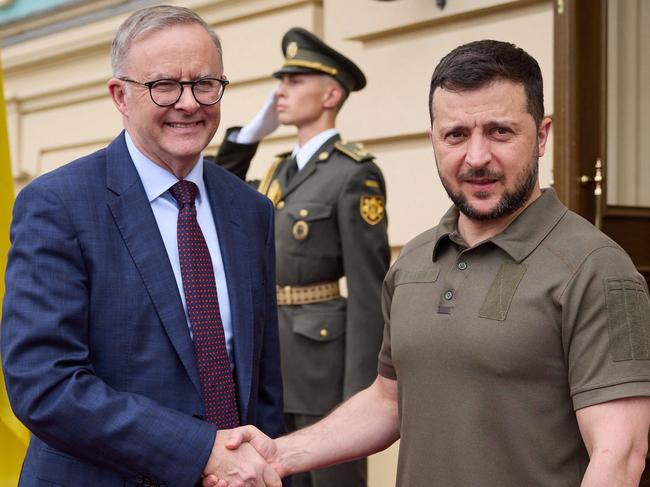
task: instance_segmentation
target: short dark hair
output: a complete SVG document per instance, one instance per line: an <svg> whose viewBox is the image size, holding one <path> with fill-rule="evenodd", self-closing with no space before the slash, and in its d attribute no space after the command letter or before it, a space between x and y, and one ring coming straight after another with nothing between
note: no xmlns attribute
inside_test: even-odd
<svg viewBox="0 0 650 487"><path fill-rule="evenodd" d="M543 91L543 83L541 71L537 61L524 50L510 43L492 40L479 40L462 45L449 52L437 65L432 76L429 95L429 110L431 122L433 122L433 111L432 104L434 92L437 87L452 91L474 90L479 89L496 80L505 80L522 84L527 98L527 109L539 127L544 116Z"/></svg>

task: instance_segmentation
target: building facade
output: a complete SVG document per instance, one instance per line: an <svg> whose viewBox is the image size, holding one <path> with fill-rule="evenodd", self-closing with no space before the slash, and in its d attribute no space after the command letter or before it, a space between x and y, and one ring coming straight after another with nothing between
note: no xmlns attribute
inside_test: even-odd
<svg viewBox="0 0 650 487"><path fill-rule="evenodd" d="M561 198L571 207L595 219L598 207L605 225L617 211L628 212L647 222L647 189L633 201L615 201L615 194L630 196L626 188L650 182L650 172L641 162L650 154L649 138L634 137L636 173L617 171L612 150L629 151L629 143L607 144L607 110L618 117L617 128L631 108L647 115L628 119L639 135L648 127L648 97L638 85L650 68L647 51L641 48L650 37L639 25L650 25L649 1L628 0L623 7L614 0L414 0L170 0L166 3L189 7L201 15L220 35L224 51L225 74L231 82L222 101L222 125L207 151L214 154L227 127L244 124L253 117L277 82L269 75L282 64L280 41L284 32L294 26L305 27L356 61L368 78L367 88L351 96L339 118L338 128L348 141L362 142L384 172L388 190L389 238L394 253L415 235L436 224L450 203L437 177L431 144L425 132L429 123L427 100L431 72L443 55L461 43L487 38L514 42L539 60L545 81L545 108L556 121L545 156L539 161L542 187L556 183ZM121 130L121 120L108 95L106 83L111 76L110 44L117 27L134 9L158 3L146 0L51 0L40 2L0 0L0 42L14 179L17 191L33 178L107 144ZM588 52L589 40L575 34L583 21L593 15L622 34L612 48L604 33L597 53L621 60L614 49L628 53L630 44L637 46L637 55L630 60L642 71L622 78L620 65L609 96L595 83L593 91L603 109L597 114L603 136L583 135L591 112L589 100L582 100L580 88L593 63L574 72L580 61L575 54ZM248 176L260 178L275 154L290 149L294 139L293 128L282 127L261 144ZM602 171L617 183L610 200L593 200L593 161L575 162L580 154L576 148L585 147L606 162ZM397 445L370 459L370 487L394 486ZM646 251L634 259L649 276L650 264ZM635 41L626 37L631 24L637 25ZM625 105L615 105L620 92L626 92ZM607 79L607 62L598 69ZM637 86L637 98L630 94L629 86ZM628 125L623 135L630 136Z"/></svg>

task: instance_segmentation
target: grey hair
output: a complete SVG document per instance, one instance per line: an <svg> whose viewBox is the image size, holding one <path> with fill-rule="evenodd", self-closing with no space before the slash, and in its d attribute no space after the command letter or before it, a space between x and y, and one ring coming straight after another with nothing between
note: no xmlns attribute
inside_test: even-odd
<svg viewBox="0 0 650 487"><path fill-rule="evenodd" d="M137 38L150 33L160 31L166 28L180 25L197 24L203 27L209 35L213 42L221 59L222 53L221 43L215 31L197 14L188 8L166 5L138 9L124 21L119 28L112 43L111 62L114 77L125 76L123 70L128 51L133 41Z"/></svg>

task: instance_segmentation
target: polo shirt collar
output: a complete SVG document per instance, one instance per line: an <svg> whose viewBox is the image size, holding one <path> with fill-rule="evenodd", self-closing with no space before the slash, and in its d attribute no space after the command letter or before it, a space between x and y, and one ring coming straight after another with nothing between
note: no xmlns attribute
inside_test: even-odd
<svg viewBox="0 0 650 487"><path fill-rule="evenodd" d="M544 188L540 196L512 221L504 231L477 245L478 246L491 242L503 250L517 263L521 263L546 237L568 210L559 200L554 190L550 188ZM443 243L450 240L460 244L464 244L457 230L459 212L455 207L451 207L442 218L436 232L433 254L433 262L437 259Z"/></svg>
<svg viewBox="0 0 650 487"><path fill-rule="evenodd" d="M457 231L459 212L455 206L451 206L443 216L437 227L434 241L433 260L435 263L441 248L445 246L444 243L451 240L463 244L460 236Z"/></svg>

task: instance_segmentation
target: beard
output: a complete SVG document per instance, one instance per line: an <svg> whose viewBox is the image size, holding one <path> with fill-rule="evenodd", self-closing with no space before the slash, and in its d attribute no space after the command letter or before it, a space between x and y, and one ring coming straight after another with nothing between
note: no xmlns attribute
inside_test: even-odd
<svg viewBox="0 0 650 487"><path fill-rule="evenodd" d="M526 168L518 175L513 191L506 190L502 195L500 200L492 210L487 212L480 212L470 203L462 191L454 192L446 179L439 173L442 184L448 195L457 209L470 219L482 221L497 219L503 216L511 214L523 207L529 199L536 185L539 170L538 163L539 156L536 151ZM502 173L496 173L486 168L472 169L456 177L459 184L468 179L481 178L502 181L504 177ZM478 192L473 195L479 199L487 199L491 193Z"/></svg>

